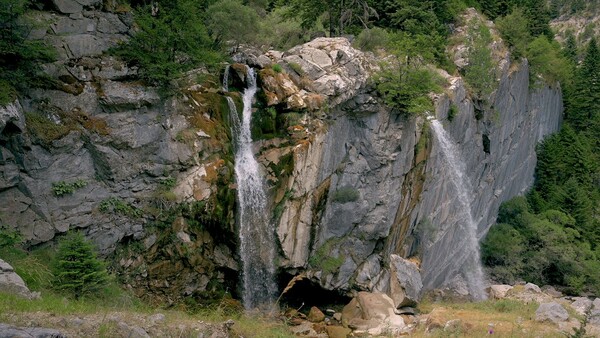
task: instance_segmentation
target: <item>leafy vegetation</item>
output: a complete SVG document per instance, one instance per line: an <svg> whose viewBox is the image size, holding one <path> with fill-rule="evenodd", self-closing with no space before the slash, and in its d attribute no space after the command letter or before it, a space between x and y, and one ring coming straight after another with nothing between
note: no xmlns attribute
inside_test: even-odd
<svg viewBox="0 0 600 338"><path fill-rule="evenodd" d="M335 191L333 195L333 201L339 203L346 203L353 202L357 201L360 197L360 194L358 190L352 187L342 187Z"/></svg>
<svg viewBox="0 0 600 338"><path fill-rule="evenodd" d="M113 213L120 214L125 216L137 218L142 216L142 210L135 207L123 200L117 197L111 197L106 199L101 202L99 207L100 211L108 213Z"/></svg>
<svg viewBox="0 0 600 338"><path fill-rule="evenodd" d="M52 190L55 196L59 197L64 195L71 194L76 190L86 186L87 182L83 179L79 179L73 182L69 182L61 181L52 183Z"/></svg>

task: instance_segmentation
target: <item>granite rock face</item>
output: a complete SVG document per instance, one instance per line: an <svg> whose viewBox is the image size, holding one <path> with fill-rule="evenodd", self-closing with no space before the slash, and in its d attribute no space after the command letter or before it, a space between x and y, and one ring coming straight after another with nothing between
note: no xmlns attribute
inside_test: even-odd
<svg viewBox="0 0 600 338"><path fill-rule="evenodd" d="M32 32L32 38L44 39L59 49L59 61L43 66L46 73L59 81L56 89L33 89L25 99L0 109L0 223L19 230L30 246L52 240L56 234L79 228L92 240L104 255L110 255L142 296L148 290L168 301L225 286L234 290L238 276L233 156L226 95L241 108L239 94L196 83L196 72L180 80L181 96L162 100L154 90L131 80L138 70L102 53L132 32L127 15L96 10L96 1L54 1L60 13L41 12L38 20L48 23L48 30ZM456 194L441 160L440 150L424 117L405 117L384 104L369 78L380 68L374 55L355 50L345 38L319 38L285 52L272 51L238 58L258 67L260 91L256 114L264 113L264 106L276 113L270 133L281 127L284 134L255 141L255 149L267 183L280 255L277 260L280 271L293 275L301 272L325 289L350 293L357 290L381 291L393 297L403 293L394 306L413 304L422 290L451 286L467 274L460 258L468 253L462 247ZM445 94L435 97L436 115L461 150L472 191L471 211L478 225L478 237L482 237L494 222L500 203L530 188L536 161L535 146L544 136L559 129L563 105L560 88L541 85L530 88L528 62L511 66L507 54L499 63L498 85L487 106L469 96L464 80L446 75L448 86ZM229 86L243 88L245 64L228 67ZM66 194L57 194L52 185L85 181L85 185ZM60 133L49 135L34 123L40 119L55 126ZM271 65L278 64L284 71L275 73ZM449 119L450 107L456 111Z"/></svg>

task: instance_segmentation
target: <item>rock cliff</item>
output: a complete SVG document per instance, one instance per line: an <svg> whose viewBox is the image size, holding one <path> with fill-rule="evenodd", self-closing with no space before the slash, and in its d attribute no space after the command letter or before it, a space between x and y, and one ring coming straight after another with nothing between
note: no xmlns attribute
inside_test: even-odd
<svg viewBox="0 0 600 338"><path fill-rule="evenodd" d="M46 242L71 229L81 229L113 263L113 269L133 288L171 301L183 296L237 290L238 267L232 146L226 95L233 99L241 110L239 93L222 91L221 80L194 71L179 81L180 93L169 99L133 80L136 70L102 52L131 33L128 14L97 10L98 3L54 0L56 11L37 13L49 25L35 34L57 46L61 59L46 66L47 73L58 80L55 89L38 89L0 110L0 224L19 230L30 245ZM390 293L410 277L417 286L418 264L425 289L459 285L464 251L457 231L456 197L425 118L404 116L384 105L370 79L379 67L374 55L353 49L345 38L320 38L285 52L242 52L238 59L258 69L260 92L256 99L253 127L256 152L268 185L274 229L278 241L280 273L293 275L302 271L322 288L347 292L354 290L376 290ZM507 54L501 62L497 89L486 106L471 98L462 79L448 76L447 93L436 97L436 114L461 150L472 187L472 208L481 238L494 221L500 202L525 191L533 182L536 142L560 127L562 108L561 89L539 84L531 88L527 61L510 65ZM246 65L236 64L226 68L229 86L243 88ZM102 40L90 50L85 43ZM419 292L409 288L411 300ZM399 307L405 300L393 298Z"/></svg>

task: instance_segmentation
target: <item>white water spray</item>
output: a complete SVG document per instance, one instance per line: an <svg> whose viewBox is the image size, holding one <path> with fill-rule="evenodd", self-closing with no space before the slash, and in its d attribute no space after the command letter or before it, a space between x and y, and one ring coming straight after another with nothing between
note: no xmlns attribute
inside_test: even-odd
<svg viewBox="0 0 600 338"><path fill-rule="evenodd" d="M275 271L275 242L274 233L269 220L266 196L262 179L260 175L259 165L254 156L250 129L252 110L252 100L257 90L256 80L254 71L248 67L247 78L248 87L243 94L243 117L241 122L232 98L228 98L232 128L232 133L235 139L235 169L239 209L238 218L240 226L240 254L243 265L243 304L248 309L271 307L277 291L277 287L274 279Z"/></svg>
<svg viewBox="0 0 600 338"><path fill-rule="evenodd" d="M229 90L228 86L229 78L230 65L227 65L225 68L223 77L222 88L224 92L228 92ZM231 108L231 105L230 106Z"/></svg>
<svg viewBox="0 0 600 338"><path fill-rule="evenodd" d="M449 257L449 259L462 261L462 271L466 279L471 296L476 300L482 300L487 298L484 283L484 275L481 266L479 244L477 234L477 223L474 221L471 209L471 202L469 197L472 193L472 189L467 179L465 166L461 158L459 150L441 124L437 119L430 118L432 128L442 151L444 159L448 167L451 180L456 190L459 203L460 203L460 220L459 222L464 238L459 242L465 246L465 255L462 257Z"/></svg>

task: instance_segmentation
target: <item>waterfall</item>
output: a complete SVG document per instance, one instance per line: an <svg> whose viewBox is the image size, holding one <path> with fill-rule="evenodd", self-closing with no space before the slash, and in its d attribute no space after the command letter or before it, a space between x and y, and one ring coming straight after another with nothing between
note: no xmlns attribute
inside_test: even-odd
<svg viewBox="0 0 600 338"><path fill-rule="evenodd" d="M474 299L478 300L482 300L486 298L483 273L480 258L480 251L477 233L477 223L474 221L471 209L471 201L470 197L473 193L472 189L467 179L465 165L461 158L459 150L454 143L439 121L435 119L430 119L432 128L442 152L445 163L449 169L450 179L456 190L459 206L459 219L458 228L455 244L463 245L452 249L455 250L454 254L446 257L462 265L461 269L469 288L469 292Z"/></svg>
<svg viewBox="0 0 600 338"><path fill-rule="evenodd" d="M223 77L222 88L224 92L228 92L229 90L228 86L229 78L230 65L227 65L225 68Z"/></svg>
<svg viewBox="0 0 600 338"><path fill-rule="evenodd" d="M243 114L241 122L232 99L228 97L232 130L235 141L235 172L237 184L238 204L238 215L240 242L240 255L243 265L243 304L248 309L270 306L275 298L277 290L275 279L275 242L274 231L271 226L266 196L262 179L260 175L259 165L253 153L250 127L252 110L252 100L257 90L256 77L252 69L248 68L247 79L248 85L243 94Z"/></svg>

